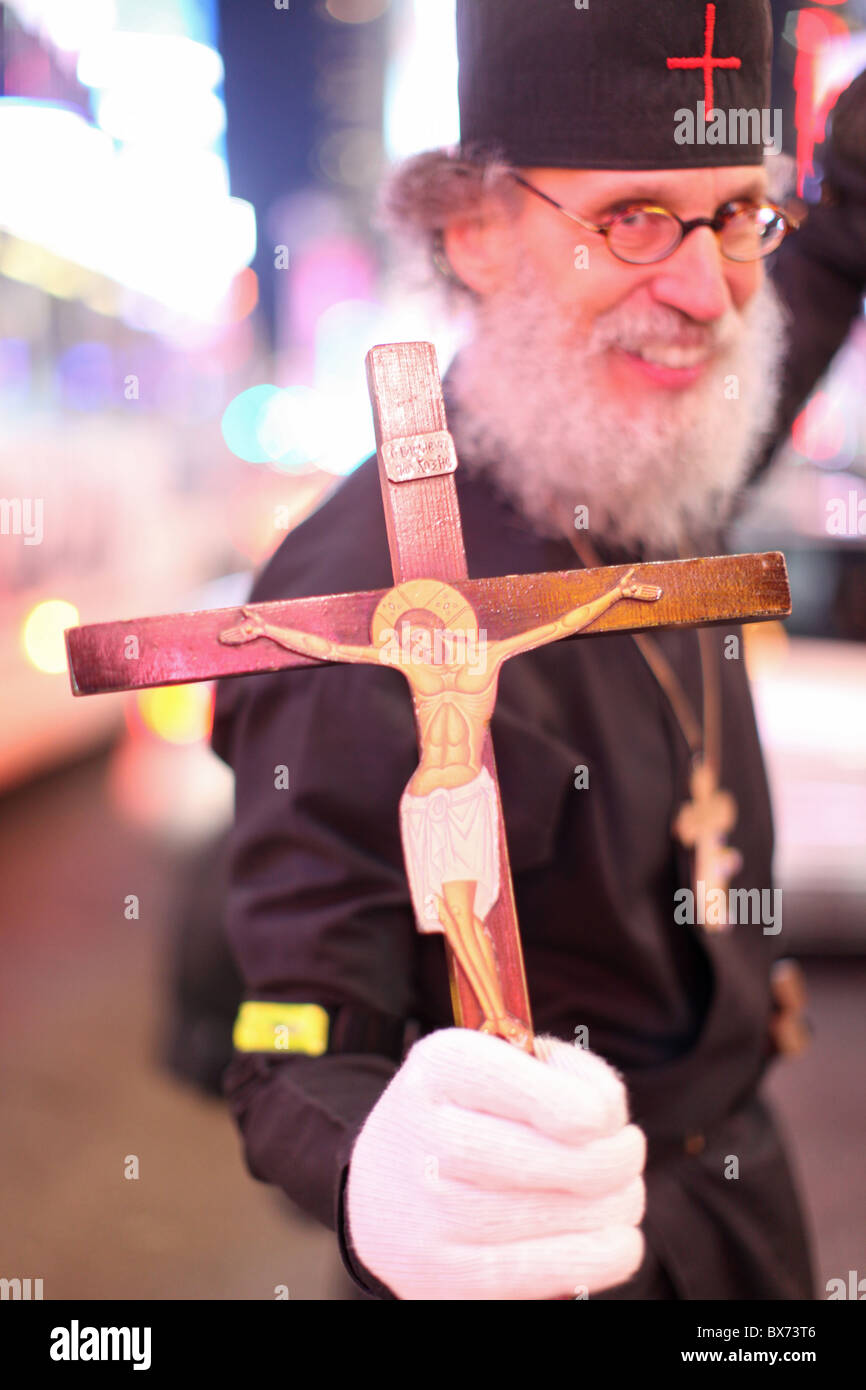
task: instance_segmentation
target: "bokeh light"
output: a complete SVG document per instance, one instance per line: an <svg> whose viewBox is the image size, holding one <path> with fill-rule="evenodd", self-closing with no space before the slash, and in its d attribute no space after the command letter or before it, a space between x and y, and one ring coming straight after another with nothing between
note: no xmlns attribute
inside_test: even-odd
<svg viewBox="0 0 866 1390"><path fill-rule="evenodd" d="M65 629L79 625L80 619L78 609L72 604L64 600L52 599L39 602L29 613L22 624L21 640L23 648L30 663L39 670L49 674L58 674L67 670L67 659L64 635Z"/></svg>
<svg viewBox="0 0 866 1390"><path fill-rule="evenodd" d="M270 384L262 384L243 391L232 400L224 411L221 424L223 437L227 446L238 458L251 463L269 463L272 457L262 443L259 433L266 409L275 396L280 395L280 388Z"/></svg>
<svg viewBox="0 0 866 1390"><path fill-rule="evenodd" d="M222 431L226 444L236 456L249 463L266 463L282 472L308 469L326 451L334 426L334 420L323 397L311 387L297 384L286 388L264 385L248 388L233 399L223 414Z"/></svg>
<svg viewBox="0 0 866 1390"><path fill-rule="evenodd" d="M353 24L365 23L380 18L388 8L391 0L327 0L326 5L327 11L331 17L341 22Z"/></svg>
<svg viewBox="0 0 866 1390"><path fill-rule="evenodd" d="M325 449L329 431L329 423L324 404L316 391L309 387L294 385L279 392L268 400L263 409L258 429L258 437L269 462L281 471L290 471L309 467Z"/></svg>
<svg viewBox="0 0 866 1390"><path fill-rule="evenodd" d="M211 683L196 683L139 691L136 696L131 726L135 731L137 714L141 726L164 741L175 745L187 745L205 740L210 734L213 710L213 688Z"/></svg>
<svg viewBox="0 0 866 1390"><path fill-rule="evenodd" d="M846 409L842 402L835 400L825 391L819 390L811 398L795 420L792 430L792 443L797 452L819 466L826 467L831 464L836 467L846 447Z"/></svg>

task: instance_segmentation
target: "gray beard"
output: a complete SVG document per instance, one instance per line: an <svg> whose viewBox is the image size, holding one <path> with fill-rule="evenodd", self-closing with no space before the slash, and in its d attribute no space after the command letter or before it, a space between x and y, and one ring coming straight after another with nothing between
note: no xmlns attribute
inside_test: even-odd
<svg viewBox="0 0 866 1390"><path fill-rule="evenodd" d="M670 555L699 546L725 525L773 425L779 397L786 315L778 295L766 279L741 315L732 310L712 327L696 324L680 312L638 294L596 319L588 335L565 329L562 316L525 262L516 288L485 300L477 309L473 334L456 358L449 377L454 408L450 422L462 467L485 474L541 536L575 535L575 507L588 508L588 536L646 555ZM678 391L660 390L643 401L610 397L610 388L599 381L599 355L614 343L633 350L647 342L717 343L721 350L695 385Z"/></svg>

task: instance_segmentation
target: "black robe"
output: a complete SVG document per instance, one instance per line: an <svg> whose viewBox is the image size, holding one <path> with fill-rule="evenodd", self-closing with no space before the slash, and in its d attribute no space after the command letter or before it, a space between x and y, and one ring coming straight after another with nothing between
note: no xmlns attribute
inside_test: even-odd
<svg viewBox="0 0 866 1390"><path fill-rule="evenodd" d="M691 881L688 859L671 838L671 820L688 795L688 752L665 698L629 636L606 635L565 640L510 660L503 668L492 728L535 1027L571 1041L584 1025L589 1046L623 1072L635 1118L648 1135L646 1263L637 1279L605 1296L784 1300L813 1296L803 1224L781 1143L758 1090L769 1058L770 966L784 939L746 923L718 935L674 922L674 892ZM213 745L236 772L236 818L232 838L227 929L251 999L323 1004L331 1010L335 1051L323 1056L236 1054L225 1087L242 1132L249 1169L338 1233L347 1269L380 1297L394 1297L353 1259L346 1237L343 1196L351 1145L414 1036L453 1024L442 937L416 932L402 858L396 808L418 758L409 688L397 670L346 664L223 681L218 688ZM775 278L797 321L776 438L831 359L859 306L866 257L862 198L855 206L814 210L810 224L775 257ZM375 460L369 460L283 542L254 586L253 601L389 587L392 582ZM732 626L713 629L723 694L722 784L736 796L740 817L730 839L745 861L732 887L771 889L772 822L744 662L721 653ZM541 540L481 479L456 473L470 576L575 568L579 564L568 542ZM658 637L697 710L701 703L697 634L690 630ZM274 787L279 764L289 767L289 789ZM589 788L574 785L579 766L589 769Z"/></svg>

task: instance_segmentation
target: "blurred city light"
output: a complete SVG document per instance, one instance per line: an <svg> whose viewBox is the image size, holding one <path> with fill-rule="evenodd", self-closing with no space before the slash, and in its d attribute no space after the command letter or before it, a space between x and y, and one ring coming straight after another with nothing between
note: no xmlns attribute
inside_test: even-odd
<svg viewBox="0 0 866 1390"><path fill-rule="evenodd" d="M328 431L318 461L319 467L334 475L346 475L376 448L369 399L363 372L358 369L370 348L377 343L390 340L381 303L363 299L346 299L333 304L319 315L315 332L315 386L327 406Z"/></svg>
<svg viewBox="0 0 866 1390"><path fill-rule="evenodd" d="M388 8L391 0L326 0L326 10L335 19L345 23L356 24L368 22L380 18Z"/></svg>
<svg viewBox="0 0 866 1390"><path fill-rule="evenodd" d="M374 293L374 269L369 251L360 241L349 236L333 235L302 247L294 254L290 306L292 335L296 343L310 344L314 342L321 317L336 303L349 299L358 300Z"/></svg>
<svg viewBox="0 0 866 1390"><path fill-rule="evenodd" d="M849 431L850 404L833 398L826 390L818 390L811 398L794 421L791 438L794 449L802 456L823 467L830 465L837 469L846 448L846 437Z"/></svg>
<svg viewBox="0 0 866 1390"><path fill-rule="evenodd" d="M228 404L222 416L221 429L227 447L239 458L250 463L266 463L271 461L271 455L260 438L260 430L266 408L272 399L280 394L280 388L274 385L262 384L242 391Z"/></svg>
<svg viewBox="0 0 866 1390"><path fill-rule="evenodd" d="M153 102L152 87L148 84L147 90L114 88L99 94L96 103L96 115L99 126L117 140L130 143L145 142L151 145L207 147L225 132L226 114L223 102L212 92L199 93L186 89L162 91L158 103Z"/></svg>
<svg viewBox="0 0 866 1390"><path fill-rule="evenodd" d="M259 286L257 274L250 266L236 275L221 307L220 319L223 324L238 323L247 317L255 308L259 298Z"/></svg>
<svg viewBox="0 0 866 1390"><path fill-rule="evenodd" d="M31 348L29 342L21 338L6 337L0 339L0 389L7 400L11 399L14 393L25 392L29 389L31 378Z"/></svg>
<svg viewBox="0 0 866 1390"><path fill-rule="evenodd" d="M295 384L272 395L264 404L257 426L257 436L269 462L280 471L292 471L309 467L315 462L326 447L332 421L324 401L313 388Z"/></svg>
<svg viewBox="0 0 866 1390"><path fill-rule="evenodd" d="M847 24L841 15L812 7L791 10L785 28L797 52L794 75L795 105L795 121L797 132L797 192L801 197L806 193L808 181L815 176L813 160L815 148L824 138L827 115L838 93L856 73L857 67L844 74L835 60L828 69L825 65L825 55L837 44L848 46L850 37ZM830 70L834 76L828 80Z"/></svg>
<svg viewBox="0 0 866 1390"><path fill-rule="evenodd" d="M215 46L217 12L214 0L160 0L159 4L97 0L19 0L11 6L20 23L48 45L76 55L76 82L90 88L94 125L78 95L67 101L10 96L0 98L0 230L151 301L181 318L214 324L237 275L251 263L256 251L255 211L250 203L230 196L224 145L226 114L221 92L225 64ZM37 256L28 269L20 253L9 273L54 295L94 299L101 312L125 312L121 300ZM126 311L139 321L148 314L141 306L126 305ZM48 68L43 90L51 92Z"/></svg>
<svg viewBox="0 0 866 1390"><path fill-rule="evenodd" d="M113 752L108 771L107 788L113 810L120 820L166 842L174 849L204 844L231 824L234 784L231 771L198 739L190 743L171 743L161 738L130 737L118 743Z"/></svg>
<svg viewBox="0 0 866 1390"><path fill-rule="evenodd" d="M39 670L48 674L66 673L67 665L64 632L67 628L79 625L80 619L78 609L69 602L54 599L41 601L27 615L22 626L21 639L24 650L30 663Z"/></svg>
<svg viewBox="0 0 866 1390"><path fill-rule="evenodd" d="M110 404L116 389L115 367L111 350L105 343L97 341L81 341L71 346L58 359L56 369L61 388L61 398L64 404L78 410L91 410L104 408Z"/></svg>
<svg viewBox="0 0 866 1390"><path fill-rule="evenodd" d="M43 37L59 49L66 52L77 52L87 43L111 31L117 22L117 8L114 0L7 0L7 7L14 11L24 27L40 32Z"/></svg>
<svg viewBox="0 0 866 1390"><path fill-rule="evenodd" d="M310 386L295 384L285 388L262 384L243 391L230 402L222 417L222 433L227 446L238 457L250 463L266 463L281 472L305 471L333 452L346 405L342 397L329 399Z"/></svg>
<svg viewBox="0 0 866 1390"><path fill-rule="evenodd" d="M139 717L141 726L167 743L182 745L200 742L209 737L212 724L214 690L211 682L204 682L139 691L131 708L135 713L130 721L131 730L135 732L136 724L135 714Z"/></svg>
<svg viewBox="0 0 866 1390"><path fill-rule="evenodd" d="M382 340L383 310L379 302L363 299L346 299L334 303L320 314L315 329L315 381L319 389L335 389L359 376L358 364L362 362L369 348ZM361 388L366 390L362 379Z"/></svg>
<svg viewBox="0 0 866 1390"><path fill-rule="evenodd" d="M215 49L186 37L143 32L137 33L115 31L95 39L83 46L79 56L77 74L79 81L92 88L131 88L149 86L151 94L151 105L156 106L152 85L158 77L160 102L168 89L201 88L211 90L223 80L224 68L221 56Z"/></svg>
<svg viewBox="0 0 866 1390"><path fill-rule="evenodd" d="M400 13L394 50L386 78L384 136L388 158L397 161L422 151L455 144L459 139L459 114L457 100L457 61L455 15L455 0L410 0Z"/></svg>
<svg viewBox="0 0 866 1390"><path fill-rule="evenodd" d="M142 188L158 190L164 201L182 203L200 200L212 204L229 197L229 179L225 161L214 152L199 150L191 151L180 141L167 148L157 145L131 144L118 150L113 171L116 182L116 196L122 200L137 199L136 189Z"/></svg>
<svg viewBox="0 0 866 1390"><path fill-rule="evenodd" d="M167 160L116 150L109 135L89 125L81 115L62 103L4 98L0 100L0 226L20 239L47 248L59 256L96 271L179 312L207 320L212 319L237 273L252 261L256 244L255 211L247 201L226 196L223 176L209 151L201 152L197 166L181 154Z"/></svg>

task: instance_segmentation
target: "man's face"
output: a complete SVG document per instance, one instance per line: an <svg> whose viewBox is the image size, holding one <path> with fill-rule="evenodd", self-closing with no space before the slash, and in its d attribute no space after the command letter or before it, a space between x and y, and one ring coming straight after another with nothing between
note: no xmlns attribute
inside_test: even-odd
<svg viewBox="0 0 866 1390"><path fill-rule="evenodd" d="M667 328L659 339L639 340L639 352L612 344L603 357L604 378L611 391L624 398L687 390L707 372L722 324L741 314L763 280L763 262L736 263L723 257L716 234L709 228L694 229L667 259L650 265L627 264L614 257L601 235L588 232L525 189L519 223L523 255L529 255L552 301L561 311L564 330L589 335L599 318L613 310L644 312L649 304L676 311L678 331ZM683 220L713 216L726 203L737 200L762 201L766 196L766 176L761 166L657 171L582 171L531 168L522 172L537 187L589 222L600 224L631 203L650 203L677 214ZM577 254L578 247L586 247L586 256Z"/></svg>

